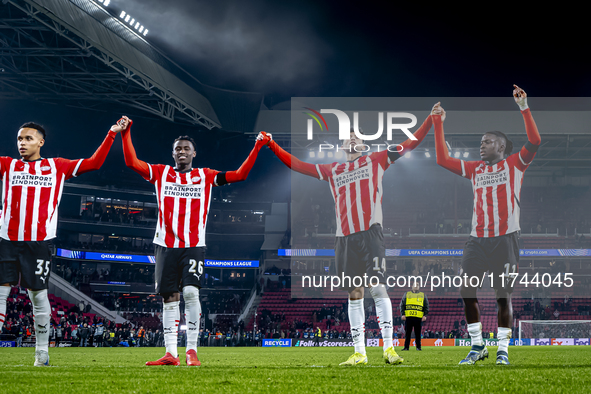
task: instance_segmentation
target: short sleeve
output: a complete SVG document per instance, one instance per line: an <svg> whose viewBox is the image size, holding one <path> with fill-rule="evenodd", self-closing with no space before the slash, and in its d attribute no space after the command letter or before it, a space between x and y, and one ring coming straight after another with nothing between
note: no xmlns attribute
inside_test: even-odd
<svg viewBox="0 0 591 394"><path fill-rule="evenodd" d="M218 175L222 174L226 174L224 172L220 172L220 171L208 168L203 168L203 171L205 176L205 180L207 184L211 184L214 186L221 186L227 183L223 183L219 184L217 183L218 179Z"/></svg>
<svg viewBox="0 0 591 394"><path fill-rule="evenodd" d="M476 168L483 162L479 161L470 161L460 160L461 168L462 172L461 176L468 179L472 179L474 177Z"/></svg>
<svg viewBox="0 0 591 394"><path fill-rule="evenodd" d="M144 179L149 182L153 184L155 184L157 180L161 178L162 173L165 166L161 164L152 164L146 163L148 168L148 173L144 175L145 174L141 174Z"/></svg>
<svg viewBox="0 0 591 394"><path fill-rule="evenodd" d="M375 152L370 155L371 160L373 161L377 161L381 167L385 170L392 164L396 161L392 161L389 155L387 150L382 150L384 151Z"/></svg>
<svg viewBox="0 0 591 394"><path fill-rule="evenodd" d="M321 180L328 181L332 176L332 170L334 166L335 163L331 163L329 164L316 164L316 169L318 173L320 181Z"/></svg>
<svg viewBox="0 0 591 394"><path fill-rule="evenodd" d="M79 168L82 163L83 159L73 160L66 159L62 158L55 158L54 161L56 166L56 170L60 173L64 174L66 180L70 179L77 176L77 172Z"/></svg>
<svg viewBox="0 0 591 394"><path fill-rule="evenodd" d="M12 158L4 156L0 156L0 179L4 179L5 175L9 168Z"/></svg>
<svg viewBox="0 0 591 394"><path fill-rule="evenodd" d="M523 172L528 168L531 163L533 159L533 155L528 154L529 152L523 147L520 151L511 155L506 159L508 163Z"/></svg>

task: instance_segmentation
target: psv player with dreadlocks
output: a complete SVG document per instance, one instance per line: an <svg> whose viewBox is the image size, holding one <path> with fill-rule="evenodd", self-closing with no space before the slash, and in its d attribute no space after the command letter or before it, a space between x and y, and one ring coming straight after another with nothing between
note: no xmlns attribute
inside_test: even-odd
<svg viewBox="0 0 591 394"><path fill-rule="evenodd" d="M472 181L474 196L472 227L470 237L464 248L462 259L462 274L480 277L486 271L492 273L498 307L498 331L499 347L497 352L496 365L508 365L508 347L513 319L511 299L512 288L506 282L502 284L500 276L518 273L519 249L518 238L520 229L519 220L521 204L520 192L524 173L532 161L541 142L541 138L527 103L527 96L524 90L514 85L513 96L522 113L528 140L519 152L512 154L513 144L505 134L499 131L489 131L482 136L480 147L481 161L466 161L450 157L444 138L443 125L446 115L442 107L437 105L433 112L437 161L443 168ZM460 365L471 365L489 356L483 341L476 287L465 286L461 289L468 329L472 342L472 348L466 358L460 361Z"/></svg>

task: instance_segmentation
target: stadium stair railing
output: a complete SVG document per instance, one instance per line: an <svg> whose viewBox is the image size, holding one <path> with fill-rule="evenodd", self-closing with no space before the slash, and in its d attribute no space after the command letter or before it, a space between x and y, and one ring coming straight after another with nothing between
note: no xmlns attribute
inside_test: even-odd
<svg viewBox="0 0 591 394"><path fill-rule="evenodd" d="M93 313L118 324L127 322L128 320L119 315L116 311L112 311L106 308L102 305L85 294L73 287L69 282L62 278L54 272L51 273L49 284L49 292L57 297L59 297L75 305L77 305L81 300L85 302L86 305L90 304L92 313Z"/></svg>
<svg viewBox="0 0 591 394"><path fill-rule="evenodd" d="M238 319L238 322L242 321L246 324L248 324L252 318L260 303L262 297L262 293L257 295L256 286L255 286L250 294L248 302L245 305L244 309L241 313Z"/></svg>

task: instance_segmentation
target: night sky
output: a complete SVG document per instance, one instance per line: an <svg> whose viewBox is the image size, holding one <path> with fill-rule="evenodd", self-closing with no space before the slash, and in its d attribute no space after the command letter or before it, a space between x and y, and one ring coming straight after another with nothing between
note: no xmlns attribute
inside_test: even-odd
<svg viewBox="0 0 591 394"><path fill-rule="evenodd" d="M494 3L472 3L468 9L444 3L413 2L413 8L402 2L384 1L255 1L133 0L113 0L113 9L124 9L150 29L149 41L162 49L203 83L222 88L264 93L269 106L293 96L471 96L504 96L511 93L512 83L520 85L535 97L589 96L591 91L584 31L574 9L519 7L503 8Z"/></svg>

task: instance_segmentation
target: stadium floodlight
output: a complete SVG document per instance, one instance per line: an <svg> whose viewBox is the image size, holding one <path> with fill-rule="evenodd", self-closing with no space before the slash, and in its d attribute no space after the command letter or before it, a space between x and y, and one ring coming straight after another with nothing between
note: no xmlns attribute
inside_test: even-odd
<svg viewBox="0 0 591 394"><path fill-rule="evenodd" d="M428 149L427 150L426 148L425 153L426 158L430 158L431 157L430 153Z"/></svg>
<svg viewBox="0 0 591 394"><path fill-rule="evenodd" d="M458 151L457 150L454 154L455 159L456 158L459 158L460 156L460 152Z"/></svg>
<svg viewBox="0 0 591 394"><path fill-rule="evenodd" d="M145 37L148 33L148 29L147 29L138 21L130 15L124 11L121 11L120 15L119 16L124 22L129 23L130 28L137 30L139 34L140 32ZM107 3L111 1L109 0L101 0Z"/></svg>
<svg viewBox="0 0 591 394"><path fill-rule="evenodd" d="M332 158L333 157L333 153L332 152L328 152L327 156L330 158Z"/></svg>
<svg viewBox="0 0 591 394"><path fill-rule="evenodd" d="M319 152L318 154L318 158L324 158L324 152Z"/></svg>
<svg viewBox="0 0 591 394"><path fill-rule="evenodd" d="M340 159L344 156L343 152L341 151L337 151L335 155L335 158Z"/></svg>
<svg viewBox="0 0 591 394"><path fill-rule="evenodd" d="M469 154L470 153L466 151L466 152L463 153L463 157L466 158L468 158Z"/></svg>
<svg viewBox="0 0 591 394"><path fill-rule="evenodd" d="M104 0L104 6L109 6L111 0Z"/></svg>
<svg viewBox="0 0 591 394"><path fill-rule="evenodd" d="M405 158L410 159L412 155L412 152L410 151L403 155Z"/></svg>
<svg viewBox="0 0 591 394"><path fill-rule="evenodd" d="M311 158L315 158L315 156L316 156L314 151L310 151L309 153L309 157Z"/></svg>

